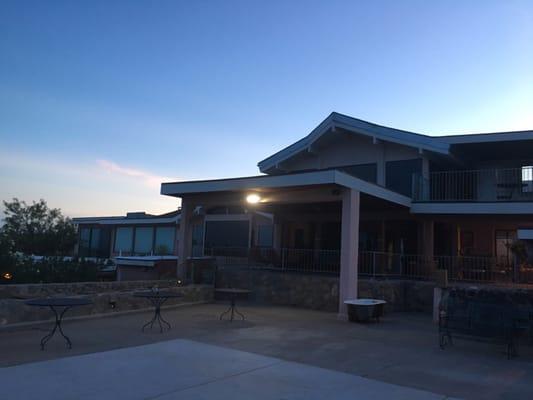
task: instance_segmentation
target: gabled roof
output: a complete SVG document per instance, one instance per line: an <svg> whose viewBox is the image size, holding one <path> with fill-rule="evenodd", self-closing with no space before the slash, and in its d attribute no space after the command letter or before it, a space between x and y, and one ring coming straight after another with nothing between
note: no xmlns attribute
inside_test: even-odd
<svg viewBox="0 0 533 400"><path fill-rule="evenodd" d="M380 140L413 147L420 149L447 155L449 154L449 144L429 136L383 126L372 123L334 112L332 112L329 116L316 127L309 135L258 163L260 170L264 171L276 166L279 163L305 150L325 134L337 128L341 128L359 135L363 135Z"/></svg>
<svg viewBox="0 0 533 400"><path fill-rule="evenodd" d="M533 140L533 130L506 132L441 136L430 136L383 126L334 112L333 112L316 127L310 134L258 163L259 168L263 173L275 167L280 163L308 149L322 136L339 128L358 135L364 135L379 140L408 146L445 155L450 155L451 145L503 142L511 142L529 140Z"/></svg>

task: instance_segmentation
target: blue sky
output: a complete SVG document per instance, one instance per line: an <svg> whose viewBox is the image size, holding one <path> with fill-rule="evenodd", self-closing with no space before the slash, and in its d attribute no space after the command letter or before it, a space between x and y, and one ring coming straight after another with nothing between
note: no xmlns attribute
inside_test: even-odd
<svg viewBox="0 0 533 400"><path fill-rule="evenodd" d="M177 207L177 200L159 195L159 181L227 177L257 174L256 162L305 135L333 110L373 122L431 135L533 129L533 2L529 1L195 1L89 1L12 1L3 1L0 6L0 198L44 199L70 216L123 214L127 211L165 212Z"/></svg>

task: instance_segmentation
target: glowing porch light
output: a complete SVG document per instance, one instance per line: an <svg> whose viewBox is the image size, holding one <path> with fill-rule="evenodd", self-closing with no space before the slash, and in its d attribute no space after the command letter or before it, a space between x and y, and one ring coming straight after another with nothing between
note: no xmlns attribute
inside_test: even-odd
<svg viewBox="0 0 533 400"><path fill-rule="evenodd" d="M259 195L255 194L250 194L246 197L246 201L250 204L257 204L261 199L261 197Z"/></svg>

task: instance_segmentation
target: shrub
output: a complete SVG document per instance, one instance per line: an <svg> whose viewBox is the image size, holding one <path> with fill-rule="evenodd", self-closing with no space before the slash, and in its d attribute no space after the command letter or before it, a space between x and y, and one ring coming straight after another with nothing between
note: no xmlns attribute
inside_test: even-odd
<svg viewBox="0 0 533 400"><path fill-rule="evenodd" d="M97 276L98 264L93 262L81 259L66 259L59 257L46 257L39 260L32 259L31 257L19 256L10 260L10 262L0 264L0 283L4 284L27 283L57 283L80 282L97 281ZM10 277L8 280L6 276Z"/></svg>

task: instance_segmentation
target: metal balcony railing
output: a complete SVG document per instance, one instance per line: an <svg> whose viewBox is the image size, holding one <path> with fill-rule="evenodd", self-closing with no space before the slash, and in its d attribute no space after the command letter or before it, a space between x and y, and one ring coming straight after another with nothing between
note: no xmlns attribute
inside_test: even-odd
<svg viewBox="0 0 533 400"><path fill-rule="evenodd" d="M515 267L508 262L489 256L433 256L415 255L370 251L360 251L358 259L359 277L372 278L401 279L434 280L436 270L446 270L449 281L462 282L525 284L533 284L533 265L523 265ZM211 248L205 250L205 254L215 257L217 266L223 268L228 267L269 270L284 272L332 274L340 274L340 250L334 250L251 248Z"/></svg>
<svg viewBox="0 0 533 400"><path fill-rule="evenodd" d="M255 247L256 248L230 248L211 248L205 250L205 254L216 258L218 265L227 266L237 266L261 269L267 269L291 272L326 273L338 274L340 270L340 250L324 250L283 248L279 249Z"/></svg>
<svg viewBox="0 0 533 400"><path fill-rule="evenodd" d="M488 202L521 201L533 201L533 166L526 166L519 168L472 170L442 171L430 173L428 180L419 174L414 174L412 195L413 201L420 202Z"/></svg>

